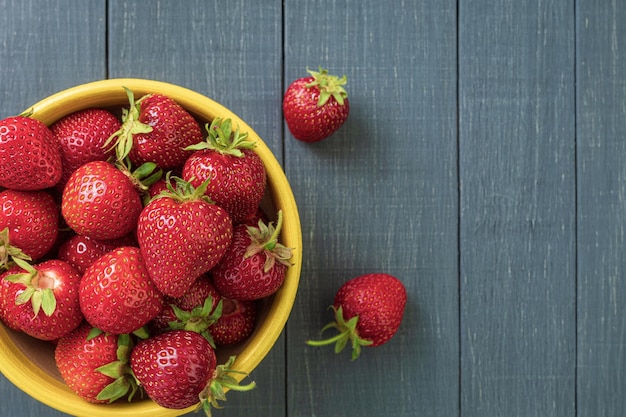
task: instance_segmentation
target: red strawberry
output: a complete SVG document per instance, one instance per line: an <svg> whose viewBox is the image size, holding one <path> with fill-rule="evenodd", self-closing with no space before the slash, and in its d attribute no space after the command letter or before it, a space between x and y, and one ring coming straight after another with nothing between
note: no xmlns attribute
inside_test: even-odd
<svg viewBox="0 0 626 417"><path fill-rule="evenodd" d="M72 173L83 164L97 160L106 160L114 154L114 149L103 146L110 136L120 129L121 123L114 114L104 109L90 108L69 114L53 124L50 128L59 146L62 164L62 175L60 180L57 184L57 189L62 190Z"/></svg>
<svg viewBox="0 0 626 417"><path fill-rule="evenodd" d="M207 140L187 148L197 150L187 160L183 168L182 177L196 187L210 179L206 193L216 204L224 208L229 213L234 225L248 220L255 215L264 193L266 182L266 174L262 159L252 150L257 144L247 140L248 133L232 132L232 123L230 119L224 120L217 118L210 124L206 126L208 135Z"/></svg>
<svg viewBox="0 0 626 417"><path fill-rule="evenodd" d="M33 266L22 260L16 259L17 264L21 270L12 270L12 274L4 275L4 279L12 283L4 294L9 298L4 302L8 312L19 326L22 331L38 339L51 341L59 338L73 330L82 322L83 318L79 305L78 292L81 276L75 269L65 262L58 260L49 260Z"/></svg>
<svg viewBox="0 0 626 417"><path fill-rule="evenodd" d="M3 273L0 274L0 321L13 330L21 332L20 324L16 316L13 315L14 307L13 307L15 295L15 284L3 278L6 276L21 272L22 270L19 266L15 265L13 267Z"/></svg>
<svg viewBox="0 0 626 417"><path fill-rule="evenodd" d="M59 340L55 349L55 362L60 373L67 386L83 399L91 403L109 403L121 398L131 391L131 398L137 388L135 380L130 374L130 338L126 335L116 335L100 332L93 332L93 328L85 322L76 329Z"/></svg>
<svg viewBox="0 0 626 417"><path fill-rule="evenodd" d="M174 178L177 187L170 186L168 192L162 193L148 204L142 211L137 224L137 238L151 278L162 293L171 297L181 297L198 277L212 268L224 254L232 238L232 223L226 211L215 204L211 204L205 195L206 183L195 189L188 183L179 178Z"/></svg>
<svg viewBox="0 0 626 417"><path fill-rule="evenodd" d="M3 247L3 243L19 249L26 255L32 259L42 258L53 246L58 236L59 210L52 196L45 191L27 191L5 190L0 192L0 268L7 263L6 255L11 255L9 248Z"/></svg>
<svg viewBox="0 0 626 417"><path fill-rule="evenodd" d="M124 109L123 126L110 140L116 142L116 153L119 161L129 156L133 164L140 165L146 162L154 162L162 169L166 170L181 166L191 153L186 147L202 141L202 133L199 125L192 115L172 99L160 94L147 94L135 102L133 92L127 89L130 105L130 109Z"/></svg>
<svg viewBox="0 0 626 417"><path fill-rule="evenodd" d="M335 349L337 353L343 349L349 340L352 346L352 360L358 359L362 346L375 347L387 342L397 331L401 323L407 299L406 289L400 280L390 275L382 273L371 273L354 278L345 283L336 294L333 306L336 321L330 323L321 330L336 328L340 333L329 339L321 341L308 341L308 345L319 346L336 343Z"/></svg>
<svg viewBox="0 0 626 417"><path fill-rule="evenodd" d="M173 409L182 409L197 404L200 400L199 396L211 378L216 368L216 356L214 351L207 340L199 334L192 331L182 330L172 330L139 342L132 352L130 364L133 372L140 384L151 399L162 407Z"/></svg>
<svg viewBox="0 0 626 417"><path fill-rule="evenodd" d="M0 120L0 187L18 190L40 190L54 186L61 179L62 169L61 157L58 146L49 128L41 122L33 118L22 116L16 116Z"/></svg>
<svg viewBox="0 0 626 417"><path fill-rule="evenodd" d="M119 247L126 246L136 246L136 242L132 234L130 234L117 239L107 240L96 240L83 235L73 235L61 244L58 251L58 258L74 266L82 275L88 267L103 255Z"/></svg>
<svg viewBox="0 0 626 417"><path fill-rule="evenodd" d="M339 129L347 119L349 114L349 101L343 85L347 84L347 79L345 75L341 78L329 75L327 70L319 68L319 72L307 70L311 76L294 80L287 89L283 98L283 113L289 130L296 139L306 142L315 142L325 139Z"/></svg>
<svg viewBox="0 0 626 417"><path fill-rule="evenodd" d="M240 300L234 300L222 297L222 309L221 314L217 321L209 327L209 331L216 345L230 345L238 343L246 339L252 332L254 328L256 320L257 309L254 301Z"/></svg>
<svg viewBox="0 0 626 417"><path fill-rule="evenodd" d="M62 214L69 227L78 233L100 240L115 239L128 234L134 230L139 215L143 206L140 194L129 177L113 165L103 161L92 161L83 165L72 174L63 192L62 199Z"/></svg>
<svg viewBox="0 0 626 417"><path fill-rule="evenodd" d="M115 334L132 333L139 329L155 317L163 307L163 297L151 281L139 249L134 247L120 247L104 255L100 258L87 269L81 281L79 297L81 308L86 319L91 325L104 331Z"/></svg>
<svg viewBox="0 0 626 417"><path fill-rule="evenodd" d="M242 300L253 300L266 297L277 291L284 281L292 250L277 242L282 224L282 211L279 211L276 229L271 222L268 227L261 221L256 228L242 224L234 228L232 243L220 261L211 271L214 284L220 294L224 297Z"/></svg>

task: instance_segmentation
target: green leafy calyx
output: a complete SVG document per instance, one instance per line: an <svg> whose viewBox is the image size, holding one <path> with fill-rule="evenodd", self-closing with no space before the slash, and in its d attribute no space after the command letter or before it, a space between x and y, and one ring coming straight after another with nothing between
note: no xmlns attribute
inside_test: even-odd
<svg viewBox="0 0 626 417"><path fill-rule="evenodd" d="M186 147L185 150L212 150L222 154L240 157L244 155L241 150L246 149L252 149L256 146L256 142L248 141L248 132L240 132L238 126L234 132L231 119L227 119L215 118L209 126L208 122L205 126L207 133L207 137L206 141L202 142Z"/></svg>
<svg viewBox="0 0 626 417"><path fill-rule="evenodd" d="M292 249L285 246L278 242L278 238L282 227L283 217L282 210L279 210L277 222L275 228L272 222L267 225L260 219L257 227L247 226L248 233L251 238L251 243L248 247L244 255L245 259L262 252L265 256L264 273L272 269L276 262L278 262L286 266L290 266L290 260L292 256Z"/></svg>
<svg viewBox="0 0 626 417"><path fill-rule="evenodd" d="M54 278L47 276L36 269L25 260L18 258L12 258L19 268L25 271L5 276L5 279L13 283L20 283L26 287L15 299L16 305L21 305L30 301L33 311L35 318L42 309L46 316L50 316L56 311L56 299L53 292Z"/></svg>
<svg viewBox="0 0 626 417"><path fill-rule="evenodd" d="M210 344L215 349L215 343L209 331L209 327L217 321L221 317L223 304L221 299L213 310L213 297L209 295L201 306L197 306L190 311L184 310L173 304L171 306L177 319L168 323L170 329L175 330L186 330L193 331L202 335Z"/></svg>
<svg viewBox="0 0 626 417"><path fill-rule="evenodd" d="M231 356L228 361L224 364L217 366L213 375L205 387L199 395L200 401L198 408L203 410L207 417L211 417L211 408L220 409L224 407L218 401L226 401L226 390L241 391L249 391L257 386L254 381L246 385L240 385L239 381L230 374L237 374L247 376L247 373L231 369L237 357Z"/></svg>
<svg viewBox="0 0 626 417"><path fill-rule="evenodd" d="M358 323L359 317L355 316L346 321L343 315L343 310L341 306L337 307L331 306L335 314L335 321L329 323L321 329L321 333L331 328L337 329L339 333L332 338L317 341L309 340L305 342L311 346L323 346L335 343L335 353L340 353L346 346L350 342L352 346L352 351L351 360L354 361L360 356L362 346L367 346L372 345L373 341L360 338L356 327Z"/></svg>
<svg viewBox="0 0 626 417"><path fill-rule="evenodd" d="M116 157L118 161L123 161L129 155L133 145L133 137L137 134L143 134L152 132L152 127L140 121L139 119L141 107L141 102L151 95L146 95L135 101L133 92L126 87L123 87L127 94L129 101L129 108L122 109L122 127L108 138L104 145L105 149L115 149Z"/></svg>
<svg viewBox="0 0 626 417"><path fill-rule="evenodd" d="M347 83L347 78L344 74L341 78L328 74L328 70L319 67L319 71L314 71L307 69L307 72L313 77L313 81L305 85L307 88L311 88L315 87L319 89L320 92L317 106L320 107L327 103L331 96L333 97L339 105L344 105L344 102L347 97L347 92L343 86Z"/></svg>
<svg viewBox="0 0 626 417"><path fill-rule="evenodd" d="M0 270L4 269L7 270L15 263L15 259L19 259L27 261L32 261L31 257L25 254L22 250L17 247L11 245L9 237L9 228L5 227L4 229L0 231Z"/></svg>

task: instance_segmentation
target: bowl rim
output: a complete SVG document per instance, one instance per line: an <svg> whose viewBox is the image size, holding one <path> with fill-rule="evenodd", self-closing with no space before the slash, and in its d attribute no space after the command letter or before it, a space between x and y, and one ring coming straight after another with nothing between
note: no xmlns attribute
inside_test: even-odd
<svg viewBox="0 0 626 417"><path fill-rule="evenodd" d="M196 117L211 120L215 117L230 118L238 125L241 131L247 131L250 139L258 143L254 150L261 158L266 168L270 195L275 205L283 210L283 226L281 234L281 242L294 250L284 283L276 293L267 313L273 320L265 320L247 342L246 348L238 356L232 368L249 373L254 370L270 351L283 331L295 301L300 278L302 258L302 237L299 214L291 187L281 166L267 145L247 123L228 108L208 97L188 88L166 82L139 78L114 78L85 83L60 91L41 100L29 107L32 116L48 126L67 114L92 107L119 106L121 101L127 103L126 92L123 87L129 88L137 97L150 93L157 93L169 96ZM150 400L133 402L131 406L123 402L105 405L88 403L76 395L63 383L36 366L24 366L30 359L19 350L11 338L8 329L0 322L0 371L16 386L35 399L57 410L78 416L93 417L99 416L158 417L178 416L195 410L195 406L180 410L165 409ZM238 381L246 376L242 374L233 374ZM257 343L256 349L247 348ZM75 398L67 397L71 393Z"/></svg>

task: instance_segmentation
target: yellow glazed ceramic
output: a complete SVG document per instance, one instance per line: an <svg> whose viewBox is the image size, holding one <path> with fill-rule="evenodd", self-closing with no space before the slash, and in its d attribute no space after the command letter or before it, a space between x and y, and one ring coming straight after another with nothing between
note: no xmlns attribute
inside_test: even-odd
<svg viewBox="0 0 626 417"><path fill-rule="evenodd" d="M235 114L220 104L198 93L182 87L162 82L139 79L112 79L89 83L71 88L48 97L32 106L32 116L49 125L67 114L90 107L120 108L129 106L124 86L131 89L137 99L146 93L159 93L171 97L194 115L203 124L217 117L230 118L258 144L255 149L263 161L267 171L268 189L263 205L270 214L281 208L284 215L281 240L287 247L294 248L291 266L281 289L263 304L256 329L246 342L228 349L218 349L218 361L223 364L230 355L236 354L235 369L251 374L270 350L283 330L294 303L300 275L302 238L299 217L293 193L281 167L268 147L248 125ZM177 416L193 411L194 407L183 410L170 410L162 408L149 400L134 401L130 403L123 401L108 405L96 405L85 402L64 385L54 363L54 346L14 332L0 324L0 371L19 388L34 398L62 412L81 417L156 417Z"/></svg>

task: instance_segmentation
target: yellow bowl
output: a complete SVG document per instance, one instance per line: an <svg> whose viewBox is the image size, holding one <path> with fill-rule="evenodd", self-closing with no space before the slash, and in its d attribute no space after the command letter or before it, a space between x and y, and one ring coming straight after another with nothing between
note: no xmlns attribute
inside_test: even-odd
<svg viewBox="0 0 626 417"><path fill-rule="evenodd" d="M262 304L257 325L252 335L242 344L227 348L218 348L218 363L224 363L231 354L238 356L233 368L250 374L268 353L282 332L294 303L300 276L302 239L299 216L292 190L280 165L268 147L254 131L234 113L220 104L196 92L173 84L143 79L110 79L76 86L47 97L32 106L32 116L48 125L73 112L91 107L118 108L129 106L124 86L131 89L136 98L149 93L165 94L175 100L203 123L218 117L230 118L258 144L255 150L263 161L267 172L268 188L263 204L270 214L281 208L284 216L281 238L282 243L294 249L292 263L282 287ZM63 382L54 362L54 346L15 332L0 324L0 371L19 388L34 398L62 412L81 417L142 417L178 416L193 411L194 407L182 410L164 409L148 399L129 403L122 400L113 404L97 405L86 402L73 393Z"/></svg>

